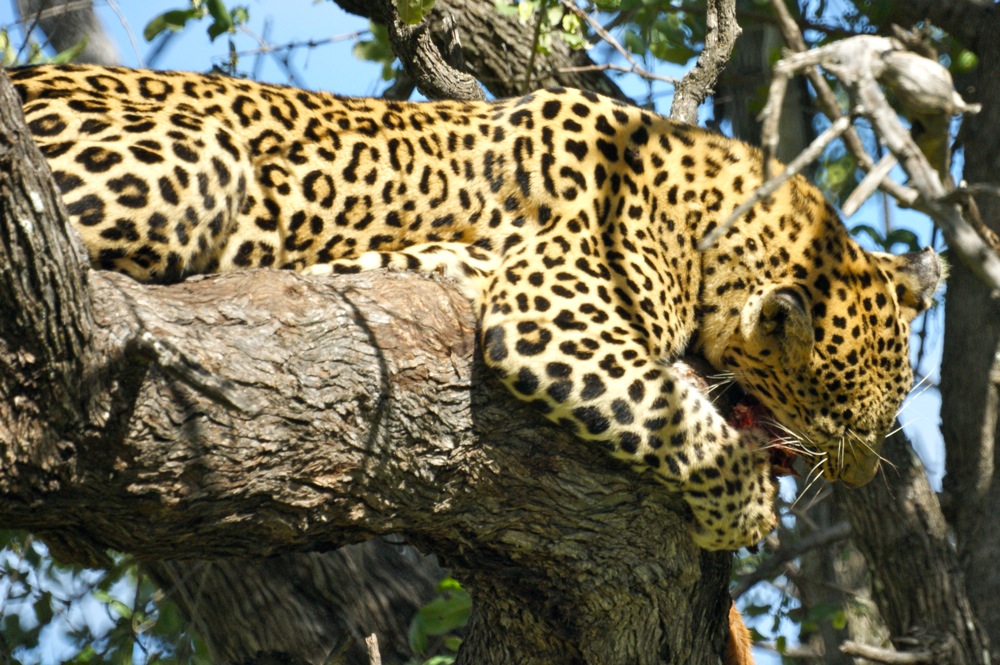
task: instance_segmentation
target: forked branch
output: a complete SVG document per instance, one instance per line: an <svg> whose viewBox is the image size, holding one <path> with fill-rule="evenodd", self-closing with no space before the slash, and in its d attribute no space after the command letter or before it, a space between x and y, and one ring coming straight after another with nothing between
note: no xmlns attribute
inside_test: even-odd
<svg viewBox="0 0 1000 665"><path fill-rule="evenodd" d="M932 136L918 144L901 122L898 114L888 102L881 86L891 88L902 107L901 111L923 127L933 127L937 134L946 133L949 120L953 114L978 112L979 106L965 103L954 89L948 72L936 62L907 50L898 39L861 35L808 51L789 55L774 66L774 77L764 111L763 144L765 155L765 183L701 244L702 249L711 245L760 200L769 195L783 179L787 179L810 156L818 154L837 137L846 134L848 145L854 143L838 109L833 125L793 163L794 167L774 178L769 173L777 142L781 102L791 76L808 71L813 79L819 66L838 78L847 90L854 110L869 121L892 156L876 166L867 153L859 152L859 163L869 174L862 184L861 193L866 194L881 186L895 196L901 205L918 209L932 217L944 233L950 247L980 280L994 289L1000 289L1000 256L988 237L982 237L962 215L961 210L948 196L951 188L947 170L947 157L941 153L947 136ZM896 159L910 178L910 187L890 183L886 176L893 166ZM851 206L860 205L860 195L851 200Z"/></svg>

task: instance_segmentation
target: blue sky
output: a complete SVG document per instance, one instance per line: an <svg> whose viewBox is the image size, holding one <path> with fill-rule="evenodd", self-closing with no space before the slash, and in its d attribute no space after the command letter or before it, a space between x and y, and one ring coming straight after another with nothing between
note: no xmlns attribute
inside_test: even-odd
<svg viewBox="0 0 1000 665"><path fill-rule="evenodd" d="M291 41L325 40L332 37L368 30L368 21L345 13L333 2L313 2L309 0L249 0L250 30L258 36L266 34L268 43L279 44ZM356 60L351 53L354 40L348 39L342 42L320 46L314 49L297 49L291 59L295 68L300 72L305 86L354 95L372 94L379 90L379 66ZM131 66L147 66L152 49L142 36L142 31L149 19L163 12L188 6L186 0L122 0L111 4L98 0L95 4L104 25L119 46L122 63ZM225 58L228 40L223 36L211 43L205 31L206 22L193 26L176 36L161 57L153 63L154 67L203 71ZM288 78L272 56L265 56L260 78L273 82L288 83ZM0 3L0 26L9 26L15 21L10 2ZM236 40L239 50L255 48L254 38L248 35L237 35ZM245 61L249 69L254 59L249 55ZM17 35L12 35L12 42L18 43Z"/></svg>

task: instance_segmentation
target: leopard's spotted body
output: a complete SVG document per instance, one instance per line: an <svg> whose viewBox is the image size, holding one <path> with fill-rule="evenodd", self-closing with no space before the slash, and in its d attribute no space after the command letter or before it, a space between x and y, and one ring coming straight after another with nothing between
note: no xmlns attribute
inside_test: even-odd
<svg viewBox="0 0 1000 665"><path fill-rule="evenodd" d="M601 441L619 457L647 466L683 495L693 512L693 536L707 549L733 548L758 541L773 525L773 482L759 432L730 428L704 395L671 370L668 362L688 350L700 352L718 369L729 372L807 446L826 455L824 473L856 485L875 473L878 447L911 383L907 340L910 320L925 307L939 280L940 266L931 252L899 257L865 252L849 238L834 211L807 181L795 177L768 202L759 204L712 248L699 253L697 243L761 182L761 159L755 148L584 92L557 89L492 103L446 102L416 104L357 99L199 74L72 66L28 68L10 72L22 99L29 128L45 154L95 266L122 271L144 281L172 282L196 273L265 267L341 272L381 266L454 270L478 304L484 357L511 390L584 438Z"/></svg>

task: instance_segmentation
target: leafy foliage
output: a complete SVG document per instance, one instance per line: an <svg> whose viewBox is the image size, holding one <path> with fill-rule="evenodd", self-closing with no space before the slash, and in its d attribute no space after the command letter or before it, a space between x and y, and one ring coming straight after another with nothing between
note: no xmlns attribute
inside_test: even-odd
<svg viewBox="0 0 1000 665"><path fill-rule="evenodd" d="M249 19L248 7L236 6L231 9L227 8L221 0L190 0L190 7L167 11L151 19L144 28L143 35L148 42L165 32L177 32L186 28L189 22L210 19L207 32L212 41L223 34L233 33Z"/></svg>
<svg viewBox="0 0 1000 665"><path fill-rule="evenodd" d="M356 42L353 49L354 56L360 60L382 64L382 80L391 81L397 76L397 69L394 65L396 61L396 57L391 48L386 28L382 24L370 23L370 38L361 39Z"/></svg>
<svg viewBox="0 0 1000 665"><path fill-rule="evenodd" d="M423 18L434 6L436 0L397 0L397 9L402 20L409 25L415 25L421 22Z"/></svg>
<svg viewBox="0 0 1000 665"><path fill-rule="evenodd" d="M85 37L68 49L54 55L48 55L42 46L33 40L29 40L26 45L19 48L14 48L7 29L0 29L0 66L7 67L18 65L51 64L65 64L75 60L88 44Z"/></svg>
<svg viewBox="0 0 1000 665"><path fill-rule="evenodd" d="M139 662L148 665L208 665L210 661L205 647L189 630L189 626L179 610L140 570L134 559L120 555L113 555L113 565L105 571L60 564L52 558L44 544L30 536L16 532L0 532L0 653L10 654L11 662L26 665L48 661L57 644L61 663L112 663L123 665Z"/></svg>
<svg viewBox="0 0 1000 665"><path fill-rule="evenodd" d="M411 649L418 655L427 655L431 650L431 638L439 638L434 650L441 653L436 653L424 661L423 665L451 665L461 643L461 638L455 633L466 625L471 612L471 599L459 582L451 578L446 578L437 585L438 596L430 601L417 612L411 621L408 638Z"/></svg>

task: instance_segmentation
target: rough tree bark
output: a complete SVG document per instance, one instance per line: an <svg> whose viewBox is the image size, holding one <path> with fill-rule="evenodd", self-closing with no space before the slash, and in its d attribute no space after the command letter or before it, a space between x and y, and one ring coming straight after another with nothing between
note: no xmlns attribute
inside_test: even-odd
<svg viewBox="0 0 1000 665"><path fill-rule="evenodd" d="M626 99L625 94L585 52L569 50L560 40L554 40L550 54L531 56L534 49L533 31L515 18L500 16L491 0L437 0L432 11L424 21L434 41L441 46L452 41L452 29L457 32L466 63L486 89L498 98L516 96L541 87L563 86L589 90L618 99ZM334 0L346 11L382 23L389 19L385 13L390 3L361 0ZM533 63L532 70L528 71L528 63Z"/></svg>
<svg viewBox="0 0 1000 665"><path fill-rule="evenodd" d="M5 526L29 529L85 562L99 561L104 547L125 550L143 558L262 558L285 552L330 548L394 532L424 551L438 553L465 583L476 603L460 659L463 663L644 662L718 663L724 631L729 555L703 553L692 545L668 491L610 461L602 451L582 445L513 399L474 359L474 323L468 303L448 283L396 273L369 273L338 280L310 280L284 272L247 272L194 280L170 287L145 287L118 275L84 271L67 233L47 172L20 121L13 92L0 82L0 308L0 520Z"/></svg>
<svg viewBox="0 0 1000 665"><path fill-rule="evenodd" d="M948 500L948 519L953 528L970 599L992 643L992 660L1000 662L1000 571L995 562L1000 547L1000 481L997 477L1000 431L1000 301L962 266L956 266L950 279L946 303L945 342L942 364L942 428L946 443L947 465L944 487ZM965 148L964 176L967 181L1000 186L1000 85L1000 47L995 38L1000 22L996 6L975 6L971 3L955 3L964 7L964 13L953 15L954 25L941 17L939 25L950 31L974 22L976 33L962 39L964 43L975 51L980 61L970 80L974 101L983 103L983 112L964 123L961 141ZM995 231L1000 231L1000 201L994 196L976 197L983 219Z"/></svg>

